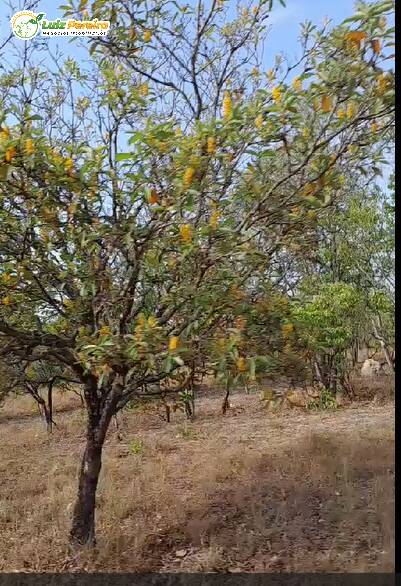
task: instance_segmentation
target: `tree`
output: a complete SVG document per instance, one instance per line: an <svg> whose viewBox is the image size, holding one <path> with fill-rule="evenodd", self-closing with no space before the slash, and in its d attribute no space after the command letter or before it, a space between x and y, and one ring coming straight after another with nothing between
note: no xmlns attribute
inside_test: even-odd
<svg viewBox="0 0 401 586"><path fill-rule="evenodd" d="M384 55L378 45L389 41L393 31L378 18L393 7L385 1L355 19L358 35L346 23L330 31L305 25L295 83L287 83L295 67L280 60L266 79L247 68L257 52L270 7L265 3L229 22L219 3L184 10L163 2L147 13L147 3L139 1L133 14L128 3L122 3L118 15L112 1L95 1L93 17L110 15L113 25L112 37L91 43L92 59L88 71L70 58L62 62L49 52L44 70L24 46L18 67L3 65L0 111L1 136L0 235L1 288L0 328L2 343L27 361L49 360L72 372L83 386L87 414L86 445L82 461L71 532L72 543L95 543L95 502L103 445L111 418L133 398L160 394L160 381L175 381L187 366L198 369L199 352L213 362L211 339L233 314L233 307L256 284L260 273L294 233L300 238L309 211L332 204L343 166L371 169L391 129L393 110L393 74L381 71ZM195 45L188 65L188 34L195 34ZM245 347L241 357L251 366ZM381 125L380 132L372 132L372 124ZM234 368L243 373L242 360Z"/></svg>
<svg viewBox="0 0 401 586"><path fill-rule="evenodd" d="M349 350L353 350L356 361L358 347L371 341L372 337L379 341L390 369L394 370L392 351L394 340L394 230L391 201L393 193L385 191L377 186L364 185L361 177L347 177L344 198L329 211L320 214L317 235L317 244L313 256L303 259L298 272L302 276L301 285L304 300L314 301L314 295L319 295L323 285L351 286L363 301L363 312L354 315L353 334ZM348 370L354 365L350 360L346 363L344 355L341 368ZM337 322L348 319L346 307L344 313L337 317ZM330 295L335 291L331 288Z"/></svg>
<svg viewBox="0 0 401 586"><path fill-rule="evenodd" d="M346 361L346 353L358 337L364 320L366 308L363 295L352 286L341 282L322 284L318 293L308 298L302 303L294 303L293 312L293 318L297 328L298 335L312 355L312 360L318 381L328 390L334 394L338 388L338 383L344 385L345 376L347 372Z"/></svg>

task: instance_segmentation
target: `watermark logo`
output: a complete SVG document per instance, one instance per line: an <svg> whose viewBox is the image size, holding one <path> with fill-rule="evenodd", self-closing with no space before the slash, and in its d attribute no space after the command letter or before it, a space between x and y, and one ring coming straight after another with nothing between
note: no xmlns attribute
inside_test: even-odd
<svg viewBox="0 0 401 586"><path fill-rule="evenodd" d="M14 14L11 20L11 27L15 36L23 40L28 40L33 38L39 33L43 36L103 36L107 35L110 28L110 21L101 21L97 19L87 20L80 21L75 19L61 20L47 20L44 13L36 14L30 11L21 11Z"/></svg>
<svg viewBox="0 0 401 586"><path fill-rule="evenodd" d="M39 24L44 15L43 13L37 15L30 11L22 11L15 13L11 20L11 27L14 35L23 40L28 40L36 36L39 30Z"/></svg>

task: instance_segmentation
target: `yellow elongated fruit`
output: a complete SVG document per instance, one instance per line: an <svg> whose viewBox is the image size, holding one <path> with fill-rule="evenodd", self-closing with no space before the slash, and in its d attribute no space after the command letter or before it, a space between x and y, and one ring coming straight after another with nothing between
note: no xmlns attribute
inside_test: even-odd
<svg viewBox="0 0 401 586"><path fill-rule="evenodd" d="M11 303L11 298L7 295L2 298L2 304L6 306L10 305Z"/></svg>
<svg viewBox="0 0 401 586"><path fill-rule="evenodd" d="M256 117L255 121L255 125L257 129L261 129L263 126L263 120L264 122L263 116L264 115L260 114Z"/></svg>
<svg viewBox="0 0 401 586"><path fill-rule="evenodd" d="M185 243L187 243L191 242L192 238L192 229L190 225L189 224L185 224L180 227L180 235L182 239Z"/></svg>
<svg viewBox="0 0 401 586"><path fill-rule="evenodd" d="M187 167L187 168L184 173L183 180L183 185L185 189L189 188L193 181L195 174L195 168L193 167Z"/></svg>
<svg viewBox="0 0 401 586"><path fill-rule="evenodd" d="M17 154L16 149L14 146L12 146L8 148L5 153L5 161L8 163L10 163L16 155Z"/></svg>
<svg viewBox="0 0 401 586"><path fill-rule="evenodd" d="M149 30L145 30L143 35L143 39L145 43L150 42L150 41L152 37L152 31Z"/></svg>
<svg viewBox="0 0 401 586"><path fill-rule="evenodd" d="M172 351L176 350L178 346L179 342L179 337L175 336L171 336L169 340L169 350Z"/></svg>
<svg viewBox="0 0 401 586"><path fill-rule="evenodd" d="M343 120L345 117L346 113L345 113L344 109L339 109L337 113L339 120Z"/></svg>
<svg viewBox="0 0 401 586"><path fill-rule="evenodd" d="M232 102L230 94L228 91L225 91L223 101L223 118L227 120L232 118Z"/></svg>
<svg viewBox="0 0 401 586"><path fill-rule="evenodd" d="M25 152L29 155L33 154L35 150L34 143L32 139L28 138L25 142Z"/></svg>
<svg viewBox="0 0 401 586"><path fill-rule="evenodd" d="M331 111L332 104L331 101L331 97L327 95L323 95L321 101L321 108L324 113L327 113Z"/></svg>
<svg viewBox="0 0 401 586"><path fill-rule="evenodd" d="M215 137L208 137L207 142L207 153L210 154L214 154L216 151L216 141Z"/></svg>

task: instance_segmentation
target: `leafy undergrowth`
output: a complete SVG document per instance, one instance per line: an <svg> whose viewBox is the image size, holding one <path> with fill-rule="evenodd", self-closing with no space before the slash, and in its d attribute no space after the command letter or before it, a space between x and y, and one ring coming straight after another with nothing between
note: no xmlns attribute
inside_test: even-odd
<svg viewBox="0 0 401 586"><path fill-rule="evenodd" d="M119 429L112 427L106 446L98 499L98 547L96 552L83 552L78 556L69 556L66 542L84 433L82 410L60 413L57 418L58 425L51 438L47 436L42 422L36 418L8 420L0 425L0 571L7 571L200 571L228 572L311 571L392 571L394 562L394 471L393 404L356 406L332 412L270 414L266 411L257 397L238 394L233 400L233 407L224 418L219 412L220 398L201 398L197 419L192 425L178 413L170 424L163 423L154 413L126 413L119 421Z"/></svg>

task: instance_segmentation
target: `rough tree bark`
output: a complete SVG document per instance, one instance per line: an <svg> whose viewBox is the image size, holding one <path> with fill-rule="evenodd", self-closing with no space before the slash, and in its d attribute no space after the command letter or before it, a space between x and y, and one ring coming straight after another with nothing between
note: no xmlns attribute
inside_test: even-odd
<svg viewBox="0 0 401 586"><path fill-rule="evenodd" d="M96 387L90 386L84 390L88 417L85 450L83 456L80 469L78 485L78 491L73 513L72 525L70 532L70 544L75 545L87 545L92 546L96 545L95 524L96 494L102 462L102 451L104 442L111 419L116 410L118 391L111 389L106 394L110 398L103 402L98 396Z"/></svg>
<svg viewBox="0 0 401 586"><path fill-rule="evenodd" d="M82 459L79 477L78 494L74 509L72 525L70 533L70 540L73 544L86 545L95 545L96 541L95 534L95 519L96 493L101 467L101 460L103 444L96 439L96 434L95 430L88 429L85 451Z"/></svg>

